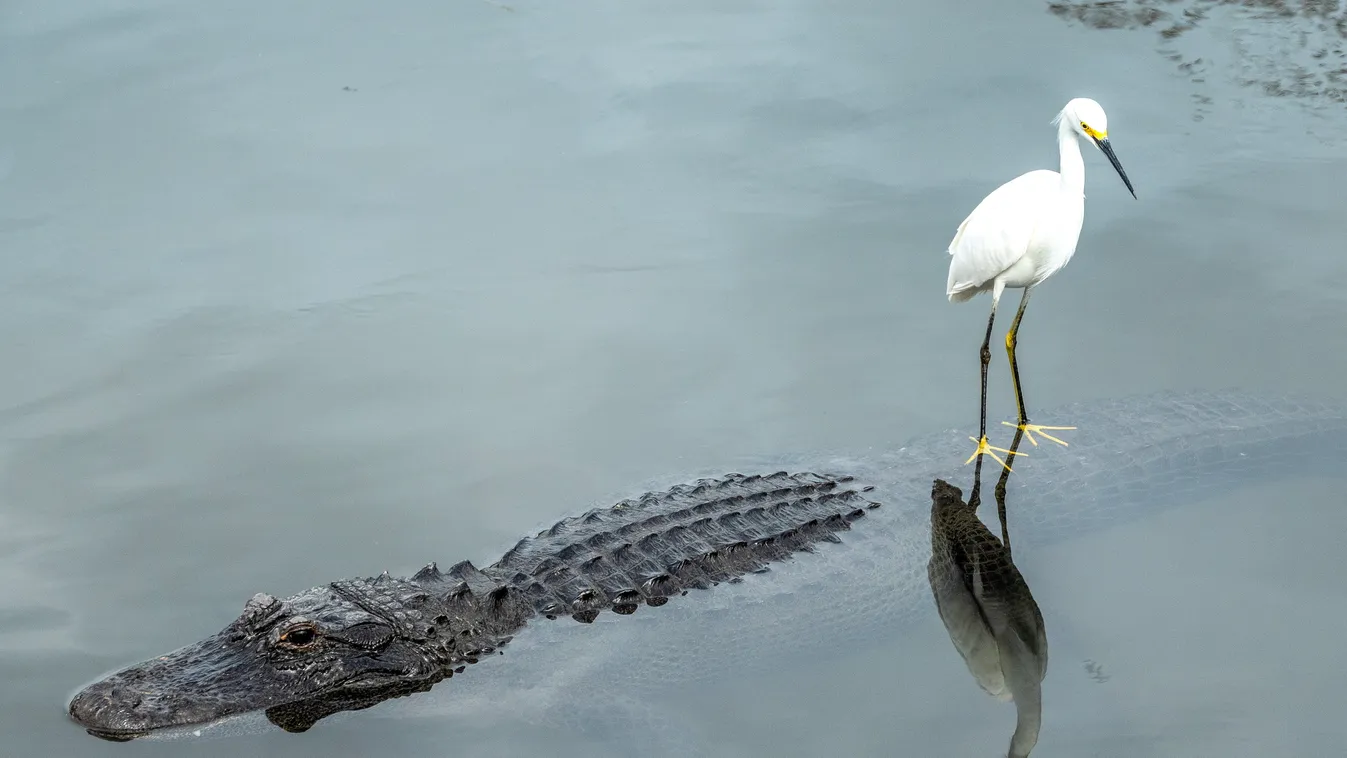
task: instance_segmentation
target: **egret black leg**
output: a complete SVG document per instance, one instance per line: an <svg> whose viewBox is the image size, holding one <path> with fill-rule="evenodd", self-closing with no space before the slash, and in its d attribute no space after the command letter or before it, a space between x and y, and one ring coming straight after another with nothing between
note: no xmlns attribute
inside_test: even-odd
<svg viewBox="0 0 1347 758"><path fill-rule="evenodd" d="M986 435L987 392L990 357L990 339L995 319L997 302L993 300L992 310L989 316L985 338L980 351L981 371L980 416L979 438L970 438L979 445L975 451L965 463L977 461L975 468L975 485L970 500L977 497L980 485L981 459L982 455L990 455L1004 467L1009 468L1007 463L995 455L993 451L1011 454L1006 449L989 446Z"/></svg>
<svg viewBox="0 0 1347 758"><path fill-rule="evenodd" d="M996 313L996 303L993 303L980 353L981 392L980 399L980 416L979 441L986 440L987 396L989 367L990 363L990 340L993 330ZM975 463L974 484L968 500L969 505L975 509L979 503L980 493L982 456L975 453Z"/></svg>
<svg viewBox="0 0 1347 758"><path fill-rule="evenodd" d="M988 379L990 359L990 340L994 325L996 310L995 306L993 306L987 325L985 337L980 350L980 372L981 376L980 399L980 415L979 438L986 437L987 399Z"/></svg>

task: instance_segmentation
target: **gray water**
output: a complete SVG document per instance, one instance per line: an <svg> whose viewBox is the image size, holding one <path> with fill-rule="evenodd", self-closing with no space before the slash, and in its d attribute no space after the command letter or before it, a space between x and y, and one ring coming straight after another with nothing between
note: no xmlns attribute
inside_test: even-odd
<svg viewBox="0 0 1347 758"><path fill-rule="evenodd" d="M758 453L888 449L919 433L976 423L977 356L987 299L953 307L943 296L949 237L982 195L1019 172L1056 165L1051 118L1070 96L1091 95L1109 111L1111 138L1141 197L1134 201L1098 154L1087 154L1087 217L1077 258L1035 294L1019 343L1031 409L1166 388L1239 387L1347 400L1347 265L1341 256L1344 107L1335 91L1336 33L1311 16L1194 2L1200 22L1174 32L1184 4L1124 2L1102 17L1038 3L680 2L211 3L10 1L0 5L0 512L0 755L507 755L434 719L355 714L296 736L269 729L224 740L103 744L64 719L67 696L96 675L217 632L257 590L282 595L338 577L413 570L430 559L489 561L518 536L630 483ZM1330 578L1346 524L1339 476L1277 483L1016 558L1044 610L1052 651L1038 756L1325 755L1347 742L1339 690L1346 591ZM726 755L995 755L1009 735L1014 712L979 692L933 617L854 656L845 652L708 692L684 706ZM999 354L992 370L992 423L1014 412L1007 372ZM548 733L548 754L581 754L583 740Z"/></svg>

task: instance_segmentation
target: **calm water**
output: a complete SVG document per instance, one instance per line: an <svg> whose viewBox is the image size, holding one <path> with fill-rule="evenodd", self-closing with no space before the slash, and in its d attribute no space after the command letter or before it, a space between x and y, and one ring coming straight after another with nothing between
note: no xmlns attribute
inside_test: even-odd
<svg viewBox="0 0 1347 758"><path fill-rule="evenodd" d="M1111 138L1141 197L1133 201L1099 155L1087 154L1088 215L1077 259L1035 295L1020 342L1030 408L1167 388L1218 387L1302 391L1347 403L1347 264L1342 255L1343 107L1334 77L1341 40L1315 18L1198 2L1185 28L1182 4L1121 3L1096 11L1027 3L513 1L220 3L8 1L0 15L0 465L0 753L7 755L512 755L506 736L560 755L584 749L565 734L464 734L456 721L364 712L295 736L268 729L226 740L115 745L93 740L63 717L67 696L98 674L217 632L256 590L284 595L326 580L492 557L521 534L648 477L763 452L889 448L915 434L976 423L976 353L988 301L953 307L944 300L945 246L961 218L1000 181L1057 161L1050 119L1070 96L1092 95L1109 110ZM1019 558L1047 619L1053 659L1045 685L1045 728L1034 756L1323 755L1347 742L1337 685L1347 661L1330 629L1347 628L1340 571L1341 479L1329 478L1246 491ZM1014 712L976 689L934 616L867 651L841 652L719 689L681 707L727 755L996 755L1010 732ZM993 418L1014 412L1006 370L993 363Z"/></svg>

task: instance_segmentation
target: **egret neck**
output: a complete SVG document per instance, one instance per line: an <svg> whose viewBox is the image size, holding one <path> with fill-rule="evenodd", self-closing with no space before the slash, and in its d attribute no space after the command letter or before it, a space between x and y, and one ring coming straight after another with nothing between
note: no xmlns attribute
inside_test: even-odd
<svg viewBox="0 0 1347 758"><path fill-rule="evenodd" d="M1058 120L1058 141L1059 145L1061 186L1064 192L1083 196L1084 180L1084 166L1078 138L1070 120L1065 114Z"/></svg>

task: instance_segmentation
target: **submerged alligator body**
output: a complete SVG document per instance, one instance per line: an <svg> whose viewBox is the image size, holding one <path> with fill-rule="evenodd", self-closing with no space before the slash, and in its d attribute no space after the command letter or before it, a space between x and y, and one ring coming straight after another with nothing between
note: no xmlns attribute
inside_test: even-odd
<svg viewBox="0 0 1347 758"><path fill-rule="evenodd" d="M68 705L71 717L97 737L125 740L170 727L205 724L236 713L264 710L272 723L299 732L333 712L363 708L399 695L423 691L478 660L482 663L446 690L452 713L495 716L514 711L525 689L530 703L567 708L594 701L598 722L615 725L616 740L649 735L642 709L646 694L727 671L762 671L881 640L931 604L926 565L931 553L931 482L963 472L962 435L948 430L876 456L756 461L741 470L819 472L760 476L719 476L690 484L650 483L655 493L569 519L520 542L494 564L480 570L465 562L443 572L431 565L409 578L382 577L332 583L280 600L259 593L219 635L108 676L79 692ZM1261 480L1324 469L1347 451L1347 409L1304 400L1199 392L1118 399L1051 410L1053 417L1072 418L1080 429L1070 448L1036 453L1017 464L1010 515L1019 550L1051 542ZM604 609L626 615L642 604L665 607L610 623L542 622L539 618L568 616L586 622ZM493 656L527 625L506 659ZM714 591L665 600L719 582ZM776 570L762 573L768 563L794 555Z"/></svg>

